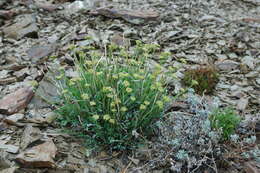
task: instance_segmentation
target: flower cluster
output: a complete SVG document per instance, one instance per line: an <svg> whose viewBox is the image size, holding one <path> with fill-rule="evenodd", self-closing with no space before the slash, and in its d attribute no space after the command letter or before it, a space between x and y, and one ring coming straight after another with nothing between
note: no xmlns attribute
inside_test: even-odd
<svg viewBox="0 0 260 173"><path fill-rule="evenodd" d="M75 62L76 66L75 69L79 75L79 77L69 79L63 75L57 77L58 80L65 80L66 85L59 85L61 92L62 104L58 111L61 115L61 119L68 125L74 125L81 126L86 133L90 134L91 138L103 144L112 146L113 148L120 149L127 147L131 147L132 143L139 140L132 135L133 130L139 133L151 130L148 128L154 121L162 116L165 105L171 100L167 93L163 79L158 79L158 75L162 73L161 68L157 68L155 72L150 72L145 64L146 60L157 47L154 45L142 45L138 43L134 53L129 53L123 48L119 48L115 45L108 46L108 57L103 57L99 54L93 54L91 51L85 54L81 51L77 53L79 59ZM119 54L113 52L117 50Z"/></svg>

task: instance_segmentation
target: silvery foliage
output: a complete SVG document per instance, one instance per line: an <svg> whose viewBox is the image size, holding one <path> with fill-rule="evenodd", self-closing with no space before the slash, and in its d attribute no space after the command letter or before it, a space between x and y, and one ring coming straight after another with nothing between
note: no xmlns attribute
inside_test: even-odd
<svg viewBox="0 0 260 173"><path fill-rule="evenodd" d="M219 132L213 131L209 118L209 116L214 109L218 108L219 104L219 100L215 99L210 105L204 103L200 97L195 95L193 89L189 89L186 101L189 106L189 113L185 112L171 112L169 115L169 120L162 122L160 122L157 124L162 134L161 135L160 140L168 146L171 150L170 156L172 160L172 165L171 169L178 172L181 172L181 167L184 167L184 165L188 165L187 168L190 172L194 169L198 169L204 163L209 164L213 164L208 157L211 156L217 157L221 153L220 149L217 145L220 139L221 135ZM180 164L182 165L180 168Z"/></svg>

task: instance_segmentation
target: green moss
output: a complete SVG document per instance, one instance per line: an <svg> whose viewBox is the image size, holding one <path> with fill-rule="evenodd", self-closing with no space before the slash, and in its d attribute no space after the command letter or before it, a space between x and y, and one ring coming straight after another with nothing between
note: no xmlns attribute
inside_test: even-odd
<svg viewBox="0 0 260 173"><path fill-rule="evenodd" d="M196 92L197 93L201 95L204 93L207 94L212 94L219 79L218 78L218 74L215 68L211 67L200 67L200 68L188 70L184 73L184 78L183 80L184 84L188 86L193 88Z"/></svg>

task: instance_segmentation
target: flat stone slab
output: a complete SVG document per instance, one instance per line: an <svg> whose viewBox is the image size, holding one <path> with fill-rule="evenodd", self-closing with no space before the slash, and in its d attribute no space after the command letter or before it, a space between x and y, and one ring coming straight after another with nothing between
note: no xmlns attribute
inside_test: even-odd
<svg viewBox="0 0 260 173"><path fill-rule="evenodd" d="M18 40L24 37L38 38L38 31L39 29L33 16L31 15L26 15L23 19L18 22L17 22L10 26L4 28L3 31L5 35L5 37L11 38L17 40Z"/></svg>
<svg viewBox="0 0 260 173"><path fill-rule="evenodd" d="M46 60L51 53L55 51L56 47L55 44L49 44L47 45L38 45L34 46L27 51L28 56L32 61L34 63L40 63Z"/></svg>
<svg viewBox="0 0 260 173"><path fill-rule="evenodd" d="M30 101L34 94L33 91L34 90L30 87L26 87L19 89L15 92L7 95L0 100L0 112L1 114L5 114L10 115L16 113L25 108Z"/></svg>
<svg viewBox="0 0 260 173"><path fill-rule="evenodd" d="M156 12L151 10L142 11L136 10L127 10L104 8L99 8L94 11L93 11L89 14L98 15L102 15L111 18L120 18L130 23L135 24L141 24L146 22L149 21L157 19L159 16L160 15Z"/></svg>

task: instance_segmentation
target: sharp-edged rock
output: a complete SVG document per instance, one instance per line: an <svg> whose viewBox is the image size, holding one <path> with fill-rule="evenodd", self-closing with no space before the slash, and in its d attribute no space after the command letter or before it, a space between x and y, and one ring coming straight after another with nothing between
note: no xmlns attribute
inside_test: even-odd
<svg viewBox="0 0 260 173"><path fill-rule="evenodd" d="M16 77L7 77L9 78L0 79L0 85L6 85L14 83L18 80L17 79Z"/></svg>
<svg viewBox="0 0 260 173"><path fill-rule="evenodd" d="M38 29L39 29L37 25L36 24L35 18L31 15L25 15L24 18L12 25L4 28L3 31L6 37L18 40L24 37L38 38Z"/></svg>
<svg viewBox="0 0 260 173"><path fill-rule="evenodd" d="M16 113L25 108L30 101L34 94L33 91L34 90L30 87L26 87L18 89L16 92L7 95L3 98L0 101L0 113L10 115Z"/></svg>
<svg viewBox="0 0 260 173"><path fill-rule="evenodd" d="M256 162L246 162L244 165L244 171L247 173L259 173L260 171L260 169L255 166L258 165Z"/></svg>
<svg viewBox="0 0 260 173"><path fill-rule="evenodd" d="M237 108L239 111L243 111L247 108L249 100L248 98L242 97L244 98L240 98L237 103Z"/></svg>
<svg viewBox="0 0 260 173"><path fill-rule="evenodd" d="M140 24L144 23L148 21L155 20L159 17L159 14L156 12L151 10L147 11L129 10L112 9L108 8L99 8L94 11L90 12L90 14L96 15L100 15L105 16L111 18L120 18L130 23L135 24Z"/></svg>
<svg viewBox="0 0 260 173"><path fill-rule="evenodd" d="M7 152L15 154L18 153L19 149L19 147L14 145L8 144L1 144L0 142L0 149L1 149Z"/></svg>
<svg viewBox="0 0 260 173"><path fill-rule="evenodd" d="M20 146L23 151L28 145L29 145L34 142L38 140L42 137L41 132L39 128L36 128L29 124L25 127L25 128L22 135Z"/></svg>
<svg viewBox="0 0 260 173"><path fill-rule="evenodd" d="M54 44L51 44L47 45L37 45L31 48L27 51L28 56L34 64L35 63L41 63L46 60L51 53L55 51L56 47L56 45Z"/></svg>
<svg viewBox="0 0 260 173"><path fill-rule="evenodd" d="M222 61L217 61L215 64L218 69L222 71L231 71L237 69L239 65L239 63L231 60L226 60Z"/></svg>
<svg viewBox="0 0 260 173"><path fill-rule="evenodd" d="M18 122L18 121L23 119L24 118L24 114L19 113L15 113L17 114L14 114L5 118L4 122L5 122L12 125L19 125Z"/></svg>
<svg viewBox="0 0 260 173"><path fill-rule="evenodd" d="M15 160L23 167L38 168L51 168L56 167L55 163L53 160L55 157L57 150L56 146L55 145L51 139L50 139L42 144L41 144L26 150L18 155Z"/></svg>
<svg viewBox="0 0 260 173"><path fill-rule="evenodd" d="M16 171L18 167L11 167L13 168L8 168L0 171L0 173L15 173L15 171Z"/></svg>

